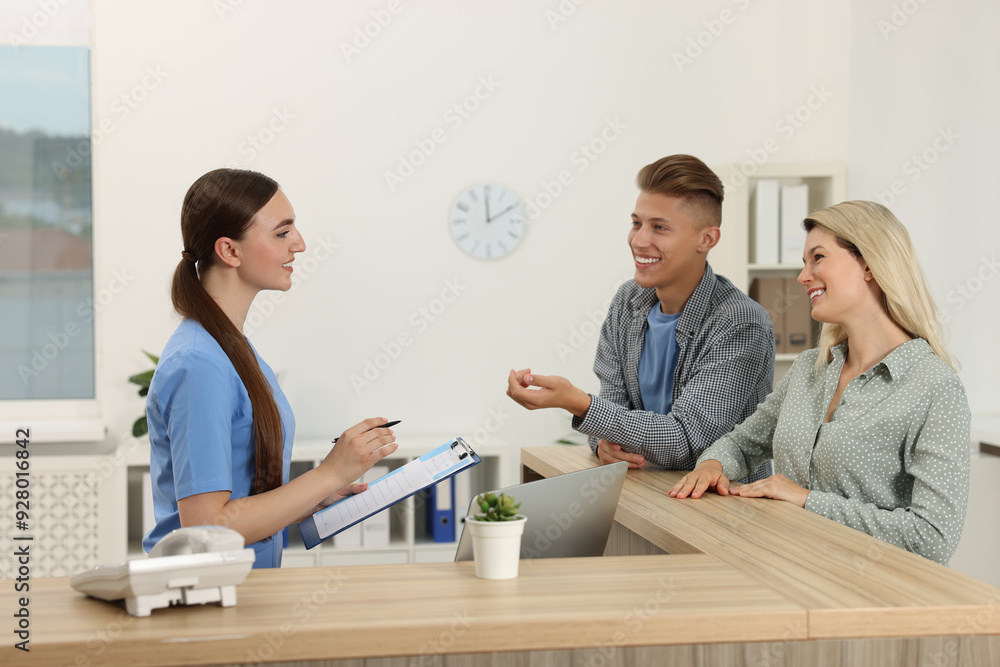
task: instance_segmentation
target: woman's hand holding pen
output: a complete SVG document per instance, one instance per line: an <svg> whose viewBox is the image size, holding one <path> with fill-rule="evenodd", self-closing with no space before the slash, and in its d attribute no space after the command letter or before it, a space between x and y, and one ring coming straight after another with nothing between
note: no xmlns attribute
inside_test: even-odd
<svg viewBox="0 0 1000 667"><path fill-rule="evenodd" d="M398 447L392 431L385 427L388 420L380 417L367 419L344 431L320 466L330 475L333 482L332 488L338 489L337 493L350 489L349 485L360 477L381 459L395 452Z"/></svg>

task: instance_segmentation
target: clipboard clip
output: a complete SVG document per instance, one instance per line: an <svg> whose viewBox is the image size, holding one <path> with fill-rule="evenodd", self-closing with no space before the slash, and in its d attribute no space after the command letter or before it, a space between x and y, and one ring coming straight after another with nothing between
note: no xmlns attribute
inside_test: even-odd
<svg viewBox="0 0 1000 667"><path fill-rule="evenodd" d="M459 455L459 459L463 460L469 456L469 455L474 453L471 447L460 436L455 438L451 445L451 449L454 450L459 447L463 450Z"/></svg>

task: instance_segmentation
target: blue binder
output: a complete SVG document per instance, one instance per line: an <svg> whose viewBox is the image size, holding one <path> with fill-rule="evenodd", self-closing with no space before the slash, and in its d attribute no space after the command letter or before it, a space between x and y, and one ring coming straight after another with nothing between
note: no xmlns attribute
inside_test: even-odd
<svg viewBox="0 0 1000 667"><path fill-rule="evenodd" d="M428 533L434 541L446 543L455 541L455 478L451 477L429 489L426 507L426 528Z"/></svg>

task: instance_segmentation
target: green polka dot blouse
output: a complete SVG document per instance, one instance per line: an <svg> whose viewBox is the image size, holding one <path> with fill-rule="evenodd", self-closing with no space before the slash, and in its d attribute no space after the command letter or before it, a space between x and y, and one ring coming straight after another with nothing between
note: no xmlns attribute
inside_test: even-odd
<svg viewBox="0 0 1000 667"><path fill-rule="evenodd" d="M849 382L830 423L822 422L838 384L845 357L844 345L833 347L831 363L822 371L816 371L817 348L800 354L776 388L747 420L711 445L697 460L719 460L728 479L742 479L768 458L773 458L775 471L809 490L806 509L945 565L956 551L962 531L968 498L970 455L970 411L963 385L951 368L933 352L925 340L917 338L900 345L880 362Z"/></svg>

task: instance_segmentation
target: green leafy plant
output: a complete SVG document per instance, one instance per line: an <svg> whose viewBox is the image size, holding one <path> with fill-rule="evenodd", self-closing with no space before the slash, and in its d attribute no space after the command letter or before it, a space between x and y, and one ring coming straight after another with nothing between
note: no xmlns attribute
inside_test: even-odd
<svg viewBox="0 0 1000 667"><path fill-rule="evenodd" d="M516 519L521 503L516 503L514 498L504 494L484 493L477 496L477 502L482 512L476 515L476 520L492 522L503 521L512 521Z"/></svg>
<svg viewBox="0 0 1000 667"><path fill-rule="evenodd" d="M554 444L577 446L588 444L588 439L586 435L575 432L571 432L571 433L556 440Z"/></svg>
<svg viewBox="0 0 1000 667"><path fill-rule="evenodd" d="M150 384L155 371L155 367L158 362L159 357L143 350L143 353L154 363L154 368L142 373L136 374L129 377L128 381L139 386L138 394L141 398L147 396ZM148 432L148 427L147 418L145 413L133 423L132 431L133 437L140 437L144 435Z"/></svg>

